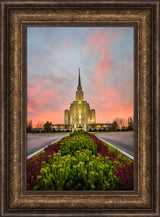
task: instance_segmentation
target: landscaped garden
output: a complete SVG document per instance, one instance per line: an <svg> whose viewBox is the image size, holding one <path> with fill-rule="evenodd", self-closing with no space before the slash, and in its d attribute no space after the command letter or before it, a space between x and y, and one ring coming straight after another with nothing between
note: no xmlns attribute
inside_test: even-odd
<svg viewBox="0 0 160 217"><path fill-rule="evenodd" d="M133 190L133 176L134 174L133 161L128 158L122 154L116 149L108 145L100 140L94 135L81 130L75 131L68 136L62 139L54 144L50 145L41 152L27 160L27 190L46 190L50 191L61 190L71 191L88 190Z"/></svg>

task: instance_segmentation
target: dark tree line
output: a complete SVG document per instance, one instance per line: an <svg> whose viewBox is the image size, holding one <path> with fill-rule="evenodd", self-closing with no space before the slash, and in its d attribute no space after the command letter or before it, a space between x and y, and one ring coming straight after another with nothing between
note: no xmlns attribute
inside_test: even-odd
<svg viewBox="0 0 160 217"><path fill-rule="evenodd" d="M121 118L116 118L113 122L111 126L112 130L133 130L134 128L134 121L132 117L128 117L128 120Z"/></svg>
<svg viewBox="0 0 160 217"><path fill-rule="evenodd" d="M51 132L52 128L52 122L47 121L44 125L44 132Z"/></svg>
<svg viewBox="0 0 160 217"><path fill-rule="evenodd" d="M39 128L44 129L44 132L51 132L52 128L52 122L47 121L45 124L42 124L42 122L38 122L38 125L37 123L36 127L38 130ZM28 120L30 121L27 121L27 133L32 132L33 131L33 127L32 120Z"/></svg>

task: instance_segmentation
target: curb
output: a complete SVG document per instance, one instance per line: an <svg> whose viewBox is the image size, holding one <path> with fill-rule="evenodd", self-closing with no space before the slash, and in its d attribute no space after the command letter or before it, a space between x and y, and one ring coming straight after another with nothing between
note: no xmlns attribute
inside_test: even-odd
<svg viewBox="0 0 160 217"><path fill-rule="evenodd" d="M121 152L123 154L132 160L134 160L134 156L131 155L124 151L123 151L110 143L100 138L97 138L109 145L115 148Z"/></svg>
<svg viewBox="0 0 160 217"><path fill-rule="evenodd" d="M50 143L37 151L33 153L28 156L27 155L27 159L31 158L32 157L38 153L42 151L50 145L55 143L59 141L60 140L66 136L63 137L58 139L53 142Z"/></svg>

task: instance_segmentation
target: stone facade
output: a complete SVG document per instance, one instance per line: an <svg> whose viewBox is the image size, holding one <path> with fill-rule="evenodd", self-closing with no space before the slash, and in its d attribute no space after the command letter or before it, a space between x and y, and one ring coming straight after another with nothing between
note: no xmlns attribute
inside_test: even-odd
<svg viewBox="0 0 160 217"><path fill-rule="evenodd" d="M88 130L88 125L91 124L96 123L95 109L90 109L89 103L86 103L88 102L84 100L84 96L81 85L80 72L80 68L79 70L78 87L77 86L76 97L76 101L73 101L70 106L70 110L66 109L65 111L64 122L66 124L72 124L73 126L73 130L75 129L79 129L81 128L85 130Z"/></svg>

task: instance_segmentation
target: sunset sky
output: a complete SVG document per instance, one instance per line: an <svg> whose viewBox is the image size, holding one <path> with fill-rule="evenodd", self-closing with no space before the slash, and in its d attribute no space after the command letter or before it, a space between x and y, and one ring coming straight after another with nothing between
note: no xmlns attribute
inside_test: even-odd
<svg viewBox="0 0 160 217"><path fill-rule="evenodd" d="M27 101L27 119L32 121L35 126L40 121L50 121L53 123L64 123L64 110L69 108L71 102L75 100L78 81L78 66L81 71L81 82L84 93L84 100L90 103L90 108L96 110L96 123L112 122L117 117L126 118L133 115L133 79L134 69L133 65L134 49L133 39L134 29L131 27L28 27L27 30Z"/></svg>

